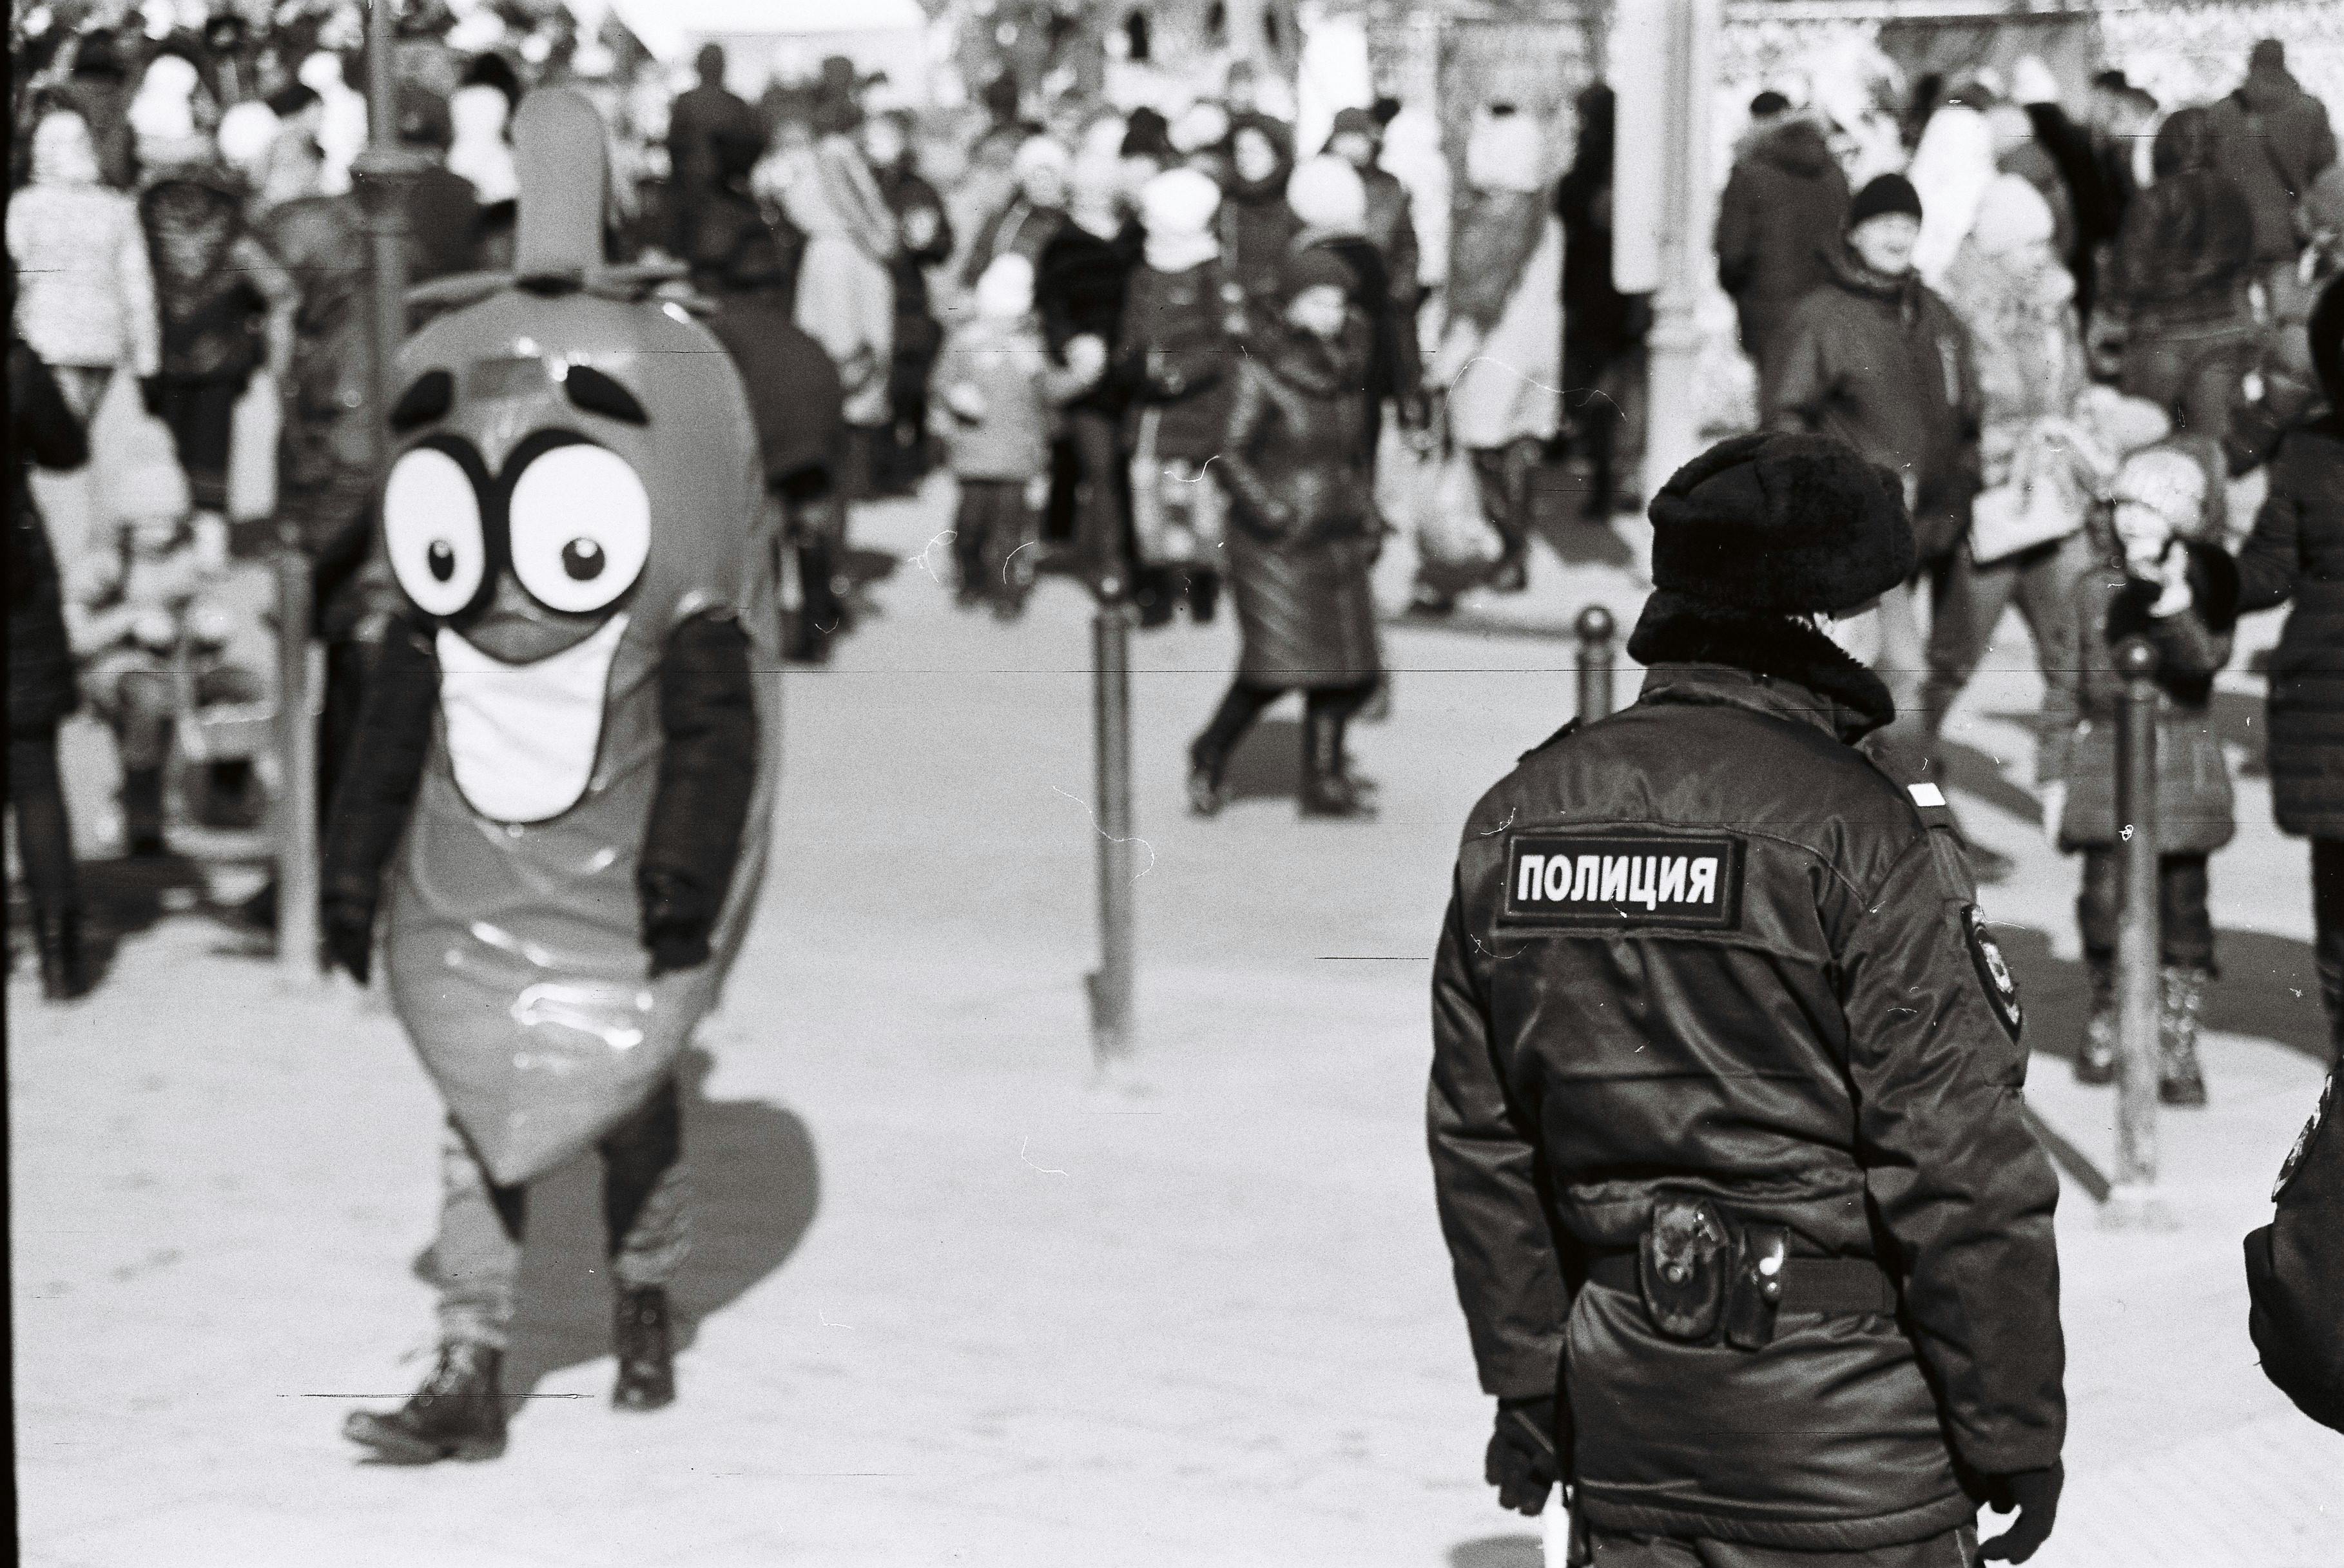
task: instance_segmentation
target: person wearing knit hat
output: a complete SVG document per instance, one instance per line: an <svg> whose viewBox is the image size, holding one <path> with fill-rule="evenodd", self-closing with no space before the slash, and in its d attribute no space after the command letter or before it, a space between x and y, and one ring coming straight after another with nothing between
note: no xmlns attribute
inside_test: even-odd
<svg viewBox="0 0 2344 1568"><path fill-rule="evenodd" d="M1416 310L1422 285L1415 215L1410 192L1396 175L1380 166L1386 126L1369 110L1350 106L1336 113L1324 151L1350 164L1365 187L1366 212L1364 233L1382 259L1395 300L1412 314Z"/></svg>
<svg viewBox="0 0 2344 1568"><path fill-rule="evenodd" d="M962 264L961 283L969 289L997 256L1013 251L1035 263L1066 220L1072 156L1065 145L1049 136L1036 134L1019 142L1009 167L1013 190L1002 206L985 219Z"/></svg>
<svg viewBox="0 0 2344 1568"><path fill-rule="evenodd" d="M2119 822L2114 732L2124 683L2117 672L2117 649L2130 637L2144 636L2157 649L2156 792L2160 1015L2158 1067L2160 1098L2168 1106L2200 1107L2208 1098L2196 1042L2215 959L2215 936L2208 908L2208 857L2228 842L2235 829L2232 785L2211 713L2213 678L2228 660L2240 597L2238 567L2218 544L2224 508L2218 459L2204 438L2185 436L2143 449L2124 459L2110 487L2109 503L2088 530L2098 558L2073 587L2072 640L2059 656L2076 674L2071 703L2046 702L2046 742L2040 772L2046 832L2060 851L2085 855L2076 910L2092 1007L2074 1058L2076 1079L2088 1085L2112 1082L2117 1063L2117 946L2124 843L2132 830Z"/></svg>
<svg viewBox="0 0 2344 1568"><path fill-rule="evenodd" d="M1020 615L1036 578L1032 551L1050 462L1053 399L1066 373L1051 365L1035 314L1035 270L1026 258L1011 251L988 266L974 292L975 313L954 325L936 368L935 421L959 496L954 524L953 554L957 569L957 602L964 607L989 605L996 618L1012 621Z"/></svg>
<svg viewBox="0 0 2344 1568"><path fill-rule="evenodd" d="M1430 616L1450 612L1460 591L1479 582L1501 594L1525 591L1533 534L1534 474L1542 449L1561 429L1564 232L1550 188L1544 130L1537 120L1507 103L1478 110L1467 140L1465 171L1470 190L1459 209L1448 272L1446 331L1427 379L1445 395L1448 436L1470 455L1483 517L1501 542L1495 562L1452 562L1424 554L1410 608Z"/></svg>
<svg viewBox="0 0 2344 1568"><path fill-rule="evenodd" d="M1369 326L1370 340L1363 408L1368 460L1372 470L1379 451L1386 404L1394 405L1405 428L1420 430L1426 421L1412 286L1403 288L1393 281L1385 255L1365 232L1369 216L1366 186L1352 163L1331 154L1323 154L1299 164L1288 186L1288 202L1302 226L1293 243L1300 250L1322 250L1341 261L1349 276L1348 302Z"/></svg>
<svg viewBox="0 0 2344 1568"><path fill-rule="evenodd" d="M1306 693L1299 810L1306 816L1353 817L1371 814L1368 784L1350 775L1343 743L1348 722L1375 693L1381 669L1370 579L1376 528L1361 410L1368 328L1348 306L1354 278L1341 259L1321 247L1288 252L1278 268L1275 288L1282 304L1273 328L1258 329L1235 367L1236 383L1217 465L1232 501L1226 558L1242 638L1238 671L1218 709L1190 747L1189 796L1195 813L1211 817L1228 803L1222 777L1230 755L1261 713L1290 689Z"/></svg>
<svg viewBox="0 0 2344 1568"><path fill-rule="evenodd" d="M1220 578L1217 550L1227 511L1223 490L1202 477L1220 450L1244 319L1242 297L1220 264L1216 219L1221 198L1217 183L1199 169L1180 166L1156 176L1139 189L1140 221L1145 236L1141 264L1132 276L1120 331L1115 378L1132 391L1123 438L1129 461L1135 549L1142 561L1158 569L1157 582L1168 601L1186 603L1194 621L1208 622L1216 612Z"/></svg>
<svg viewBox="0 0 2344 1568"><path fill-rule="evenodd" d="M2076 405L2088 383L2085 349L2074 305L2075 279L2056 247L2053 212L2031 183L2016 174L2003 174L1983 194L1973 227L1944 278L1944 297L1969 331L1979 388L1980 517L2051 513L2065 521L2068 532L2012 549L1975 534L1965 570L1966 592L1937 606L1930 673L1924 692L1924 713L1937 716L1949 711L1975 669L2006 609L2016 602L2028 631L2051 701L2072 700L2073 674L2060 654L2069 640L2074 583L2090 560L2082 531L2088 493L2069 434Z"/></svg>
<svg viewBox="0 0 2344 1568"><path fill-rule="evenodd" d="M1979 1501L2016 1517L1983 1556L2024 1563L2051 1533L2062 1484L2063 1355L2053 1214L2059 1182L2021 1110L2023 1006L1935 784L1899 785L1860 749L1894 713L1887 687L1838 648L1823 625L1902 583L1916 557L1898 480L1833 438L1766 432L1723 441L1677 470L1652 502L1653 588L1628 645L1647 671L1639 700L1616 714L1567 723L1485 793L1464 824L1431 982L1435 1044L1427 1110L1436 1200L1482 1387L1497 1401L1483 1470L1505 1507L1537 1514L1559 1483L1595 1563L1693 1562L1721 1539L1770 1561L1881 1565L1975 1562ZM1797 1419L1718 1421L1720 1378ZM1846 1484L1851 1453L1864 1453L1862 1485Z"/></svg>
<svg viewBox="0 0 2344 1568"><path fill-rule="evenodd" d="M1114 145L1096 143L1075 159L1070 171L1066 218L1036 259L1035 303L1054 364L1066 369L1073 389L1063 403L1065 452L1054 465L1053 516L1074 521L1076 552L1086 577L1130 582L1144 624L1161 624L1170 607L1130 575L1122 424L1128 388L1108 371L1116 358L1130 278L1139 260L1140 239L1123 211L1122 166Z"/></svg>
<svg viewBox="0 0 2344 1568"><path fill-rule="evenodd" d="M1866 184L1851 201L1844 247L1829 258L1825 279L1793 308L1760 389L1762 421L1771 429L1833 435L1899 478L1931 591L1930 632L1925 647L1912 591L1901 585L1884 595L1875 622L1878 665L1896 689L1898 721L1880 744L1901 777L1939 776L1938 735L1944 714L1925 705L1925 674L1936 673L1939 690L1955 689L1972 663L1974 628L1965 609L1973 568L1964 549L1973 500L1982 483L1979 437L1983 409L1971 333L1953 308L1918 275L1914 258L1924 229L1923 203L1911 181L1884 174ZM2008 862L1980 845L1975 863L1990 882L2007 875Z"/></svg>

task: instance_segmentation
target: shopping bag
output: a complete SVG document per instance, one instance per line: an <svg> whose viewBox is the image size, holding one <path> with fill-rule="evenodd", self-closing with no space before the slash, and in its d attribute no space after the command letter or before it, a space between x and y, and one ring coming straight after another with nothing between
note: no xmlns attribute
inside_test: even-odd
<svg viewBox="0 0 2344 1568"><path fill-rule="evenodd" d="M1226 531L1227 495L1207 465L1182 458L1161 459L1158 454L1159 410L1149 409L1142 414L1130 467L1133 523L1136 553L1140 565L1150 567L1217 566Z"/></svg>
<svg viewBox="0 0 2344 1568"><path fill-rule="evenodd" d="M1409 454L1417 470L1411 489L1414 504L1409 521L1420 559L1428 564L1448 571L1474 571L1492 565L1502 553L1503 542L1482 512L1478 485L1468 453L1443 446L1421 454Z"/></svg>
<svg viewBox="0 0 2344 1568"><path fill-rule="evenodd" d="M1983 490L1973 501L1970 546L1973 561L1985 566L2035 547L2066 538L2083 527L2087 502L2068 460L2052 437L2039 430L2026 435L2013 459L2011 475L2005 483Z"/></svg>

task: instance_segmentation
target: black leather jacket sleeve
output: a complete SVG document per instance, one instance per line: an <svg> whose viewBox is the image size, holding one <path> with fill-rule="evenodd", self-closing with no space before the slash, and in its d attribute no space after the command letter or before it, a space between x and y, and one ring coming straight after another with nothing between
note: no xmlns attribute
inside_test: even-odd
<svg viewBox="0 0 2344 1568"><path fill-rule="evenodd" d="M1937 1390L1950 1440L1960 1460L1979 1475L2045 1469L2057 1459L2065 1433L2064 1356L2053 1224L2057 1182L2021 1112L2026 1054L1996 1012L1967 915L1971 896L1947 828L1925 830L1862 900L1838 950L1857 1115L1856 1152L1892 1271L1899 1277L1915 1345Z"/></svg>
<svg viewBox="0 0 2344 1568"><path fill-rule="evenodd" d="M371 912L378 901L381 872L403 834L419 792L432 738L440 686L440 668L423 631L402 621L387 632L368 679L359 722L331 806L323 845L321 891L326 902L343 902Z"/></svg>
<svg viewBox="0 0 2344 1568"><path fill-rule="evenodd" d="M732 615L708 613L690 617L672 631L660 673L660 713L663 742L657 783L638 868L638 885L647 905L658 901L665 916L687 923L703 937L722 909L739 856L757 774L759 738L747 632Z"/></svg>
<svg viewBox="0 0 2344 1568"><path fill-rule="evenodd" d="M1485 1392L1501 1399L1556 1396L1569 1300L1558 1243L1543 1199L1534 1116L1510 1098L1503 1066L1494 1055L1473 936L1467 924L1461 894L1453 891L1435 964L1433 992L1434 1055L1428 1104L1429 1134L1440 1219L1452 1259L1456 1284Z"/></svg>

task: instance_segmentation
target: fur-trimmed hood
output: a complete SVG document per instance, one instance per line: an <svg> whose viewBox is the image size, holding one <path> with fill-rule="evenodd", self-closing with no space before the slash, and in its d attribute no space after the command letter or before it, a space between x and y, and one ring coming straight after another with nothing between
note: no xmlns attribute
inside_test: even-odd
<svg viewBox="0 0 2344 1568"><path fill-rule="evenodd" d="M1697 673L1682 666L1721 666L1761 680L1793 684L1817 699L1811 708L1844 741L1851 744L1894 720L1894 699L1880 678L1810 625L1785 616L1735 610L1661 589L1650 597L1626 646L1630 656L1648 667L1647 695L1666 690L1670 701L1733 701L1725 693L1708 693L1689 689L1702 684Z"/></svg>

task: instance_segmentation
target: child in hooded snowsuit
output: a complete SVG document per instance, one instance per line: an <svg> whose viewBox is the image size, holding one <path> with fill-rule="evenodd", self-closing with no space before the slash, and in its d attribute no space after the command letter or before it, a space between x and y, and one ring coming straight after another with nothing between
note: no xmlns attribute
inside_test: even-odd
<svg viewBox="0 0 2344 1568"><path fill-rule="evenodd" d="M2064 663L2076 673L2076 712L2046 711L2046 817L2059 848L2086 857L2077 912L2094 1003L2075 1072L2083 1083L2107 1083L2116 1074L2116 955L2125 826L2117 821L2116 719L2123 691L2114 652L2128 637L2144 636L2157 652L2155 828L2159 856L2160 1097L2167 1105L2202 1106L2206 1094L2195 1047L2215 957L2207 882L2208 855L2230 841L2235 826L2231 784L2209 713L2214 676L2229 657L2239 595L2237 564L2216 543L2222 531L2218 451L2202 439L2160 442L2126 457L2091 527L2099 559L2076 584L2073 641Z"/></svg>
<svg viewBox="0 0 2344 1568"><path fill-rule="evenodd" d="M953 329L937 366L932 422L944 441L960 494L953 540L960 602L966 607L988 602L1002 620L1019 615L1035 580L1034 544L1039 509L1047 490L1053 404L1071 385L1049 359L1033 306L1034 267L1014 250L995 258L976 283L974 317Z"/></svg>
<svg viewBox="0 0 2344 1568"><path fill-rule="evenodd" d="M253 702L262 693L259 677L227 657L237 632L236 618L218 594L223 569L199 538L186 484L176 466L157 460L123 477L115 497L118 513L108 534L84 555L70 574L66 619L91 706L113 731L120 764L124 847L133 858L163 855L166 780L182 713L192 708ZM217 782L228 794L249 790L249 758Z"/></svg>

